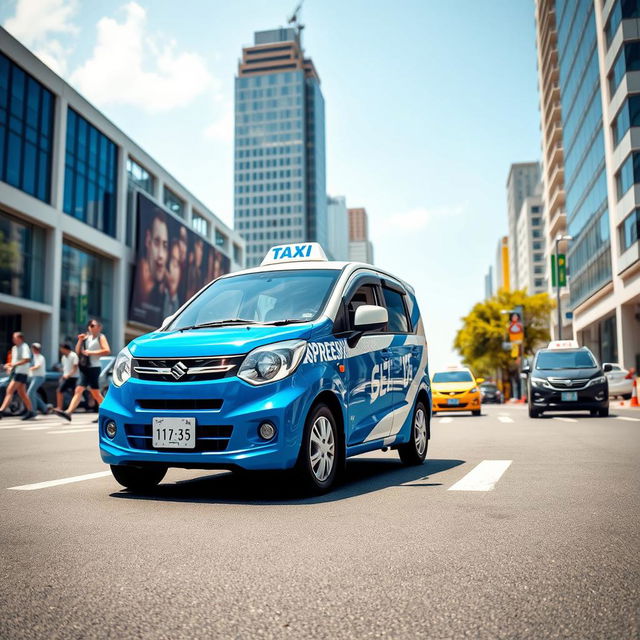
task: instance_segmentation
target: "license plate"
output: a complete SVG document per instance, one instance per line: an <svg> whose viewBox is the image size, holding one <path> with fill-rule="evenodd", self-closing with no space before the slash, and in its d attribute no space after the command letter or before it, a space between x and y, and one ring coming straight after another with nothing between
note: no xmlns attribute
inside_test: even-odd
<svg viewBox="0 0 640 640"><path fill-rule="evenodd" d="M155 448L182 448L191 449L195 448L196 442L196 418L154 417L152 423L152 446Z"/></svg>
<svg viewBox="0 0 640 640"><path fill-rule="evenodd" d="M453 406L459 405L459 399L457 398L449 398L447 402L448 405Z"/></svg>
<svg viewBox="0 0 640 640"><path fill-rule="evenodd" d="M574 402L578 400L578 393L576 392L562 392L561 395L561 400L564 402Z"/></svg>

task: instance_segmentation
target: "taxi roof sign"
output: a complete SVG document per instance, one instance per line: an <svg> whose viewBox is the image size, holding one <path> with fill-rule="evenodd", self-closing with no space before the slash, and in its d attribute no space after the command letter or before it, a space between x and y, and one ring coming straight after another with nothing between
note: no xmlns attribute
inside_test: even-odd
<svg viewBox="0 0 640 640"><path fill-rule="evenodd" d="M263 266L290 262L305 261L327 261L328 259L324 251L319 243L311 242L307 243L278 245L271 248L267 253L261 264Z"/></svg>
<svg viewBox="0 0 640 640"><path fill-rule="evenodd" d="M553 350L568 349L574 349L579 348L579 343L575 340L556 340L549 343L548 348Z"/></svg>

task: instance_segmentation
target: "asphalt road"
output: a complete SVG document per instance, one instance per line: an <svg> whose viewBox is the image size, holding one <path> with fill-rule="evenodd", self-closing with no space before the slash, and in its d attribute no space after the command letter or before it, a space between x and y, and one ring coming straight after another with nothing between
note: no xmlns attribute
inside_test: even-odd
<svg viewBox="0 0 640 640"><path fill-rule="evenodd" d="M426 465L415 468L402 468L394 452L372 454L349 461L346 482L329 496L301 500L281 477L171 470L157 491L142 497L126 493L109 475L92 476L107 469L99 460L93 416L76 417L71 426L49 417L26 423L13 419L0 420L0 638L465 638L639 638L640 632L640 410L615 410L616 417L594 418L579 414L530 420L523 406L489 406L482 416L435 416ZM16 488L85 475L90 479L26 490Z"/></svg>

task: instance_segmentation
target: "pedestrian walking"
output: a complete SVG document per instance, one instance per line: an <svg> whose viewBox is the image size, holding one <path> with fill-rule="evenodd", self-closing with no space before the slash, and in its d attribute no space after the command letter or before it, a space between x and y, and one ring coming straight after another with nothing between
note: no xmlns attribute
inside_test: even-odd
<svg viewBox="0 0 640 640"><path fill-rule="evenodd" d="M31 344L32 360L32 364L29 368L29 382L27 392L35 414L38 410L45 414L50 413L53 408L51 404L46 404L41 398L38 391L44 382L46 377L46 360L44 356L41 352L41 347L40 343L35 342Z"/></svg>
<svg viewBox="0 0 640 640"><path fill-rule="evenodd" d="M88 389L99 406L103 402L103 397L99 389L99 378L101 370L99 357L111 354L109 343L102 332L102 324L94 319L87 324L88 332L79 334L75 349L79 359L78 365L80 372L79 380L70 403L66 410L54 409L55 413L66 420L71 421L73 413L82 399L84 391Z"/></svg>
<svg viewBox="0 0 640 640"><path fill-rule="evenodd" d="M78 355L67 342L60 345L62 370L62 374L59 380L56 392L56 409L63 412L64 406L64 396L65 392L70 392L73 396L77 383L79 371L78 365L79 361Z"/></svg>
<svg viewBox="0 0 640 640"><path fill-rule="evenodd" d="M11 350L11 361L5 367L9 374L13 376L8 386L4 400L0 408L0 419L4 416L7 408L10 404L13 398L14 393L18 393L24 404L26 412L22 419L27 421L35 416L30 399L28 395L26 386L28 379L29 368L31 359L31 353L28 345L24 339L24 335L20 332L15 332L12 337L14 345Z"/></svg>

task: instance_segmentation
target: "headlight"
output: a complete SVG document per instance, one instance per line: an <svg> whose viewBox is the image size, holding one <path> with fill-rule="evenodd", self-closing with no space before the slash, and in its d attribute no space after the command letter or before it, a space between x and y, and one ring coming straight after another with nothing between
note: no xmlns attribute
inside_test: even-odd
<svg viewBox="0 0 640 640"><path fill-rule="evenodd" d="M247 355L238 372L238 377L254 385L259 385L283 379L292 374L300 363L306 348L307 342L303 340L291 340L256 348Z"/></svg>
<svg viewBox="0 0 640 640"><path fill-rule="evenodd" d="M470 393L474 393L478 392L478 387L476 387L472 388L469 392Z"/></svg>
<svg viewBox="0 0 640 640"><path fill-rule="evenodd" d="M115 386L119 387L127 381L131 376L131 365L132 355L126 347L117 355L113 370L113 374L112 379Z"/></svg>
<svg viewBox="0 0 640 640"><path fill-rule="evenodd" d="M596 385L598 384L602 384L606 382L606 377L604 376L600 376L590 380L587 385L588 386Z"/></svg>
<svg viewBox="0 0 640 640"><path fill-rule="evenodd" d="M531 382L532 386L537 387L551 388L551 386L549 382L545 379L532 377Z"/></svg>

